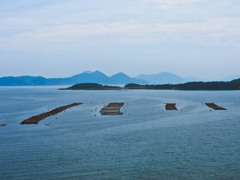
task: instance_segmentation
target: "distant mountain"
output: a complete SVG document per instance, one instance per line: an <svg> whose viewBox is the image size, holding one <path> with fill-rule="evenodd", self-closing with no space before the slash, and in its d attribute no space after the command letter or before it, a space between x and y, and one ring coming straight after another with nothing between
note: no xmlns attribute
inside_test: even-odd
<svg viewBox="0 0 240 180"><path fill-rule="evenodd" d="M134 83L132 82L137 82L141 84L147 84L148 82L144 80L140 79L132 78L123 73L119 72L121 73L118 73L110 77L110 82L111 80L112 84L125 84L126 82L130 82Z"/></svg>
<svg viewBox="0 0 240 180"><path fill-rule="evenodd" d="M155 74L149 74L151 75L142 74L134 78L138 79L142 79L147 81L151 84L175 84L188 82L186 81L188 80L184 78L174 74L166 72L161 72L163 73Z"/></svg>
<svg viewBox="0 0 240 180"><path fill-rule="evenodd" d="M149 74L151 75L142 74L138 76L133 78L121 72L117 73L110 77L99 71L92 72L90 71L86 71L84 72L70 77L64 78L47 78L40 76L34 77L36 76L26 76L12 77L12 76L0 78L0 86L34 86L57 85L72 85L82 83L97 83L106 85L117 84L128 84L132 83L139 84L180 84L188 82L196 81L200 81L200 80L192 77L188 77L184 78L174 74L166 72L164 72L157 74ZM232 81L240 82L240 79L236 79ZM232 76L235 77L239 77L237 76Z"/></svg>
<svg viewBox="0 0 240 180"><path fill-rule="evenodd" d="M30 76L22 76L18 77L4 77L0 78L0 86L20 86L31 85L29 86L34 85L48 85L48 80L45 78L40 76L36 77Z"/></svg>
<svg viewBox="0 0 240 180"><path fill-rule="evenodd" d="M0 86L23 86L28 85L32 86L45 85L71 85L81 83L91 83L112 84L125 84L132 83L145 84L149 83L147 81L138 79L132 78L123 73L118 73L110 77L99 71L92 72L88 71L75 75L71 77L63 78L47 78L49 79L40 76L38 77L29 76L11 77L4 77L0 78Z"/></svg>
<svg viewBox="0 0 240 180"><path fill-rule="evenodd" d="M73 76L69 78L64 78L66 79L68 84L75 84L76 82L81 83L104 83L102 84L108 83L109 79L110 78L103 73L99 71L94 71L96 72L86 72L76 75Z"/></svg>

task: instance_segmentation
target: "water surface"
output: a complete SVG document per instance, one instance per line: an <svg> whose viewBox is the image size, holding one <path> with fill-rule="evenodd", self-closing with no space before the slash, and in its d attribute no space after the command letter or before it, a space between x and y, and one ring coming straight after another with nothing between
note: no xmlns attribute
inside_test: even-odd
<svg viewBox="0 0 240 180"><path fill-rule="evenodd" d="M240 179L240 91L168 91L146 90L98 91L61 91L54 87L0 87L0 123L6 123L6 127L0 127L0 164L1 168L0 179ZM47 118L36 125L20 125L21 121L30 117L73 102L83 102L82 105L69 109L65 112ZM123 116L101 116L99 112L101 107L110 102L125 102L126 111ZM213 102L228 109L227 111L209 111L209 108L203 105L204 102ZM163 111L165 102L176 103L180 111ZM50 122L50 127L44 124Z"/></svg>

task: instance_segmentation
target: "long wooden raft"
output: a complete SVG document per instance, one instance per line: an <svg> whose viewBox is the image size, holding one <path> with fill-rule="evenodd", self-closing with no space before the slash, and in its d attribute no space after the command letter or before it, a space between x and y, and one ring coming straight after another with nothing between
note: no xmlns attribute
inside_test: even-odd
<svg viewBox="0 0 240 180"><path fill-rule="evenodd" d="M59 107L56 108L48 112L43 113L35 116L33 116L21 122L20 124L38 124L38 122L50 116L55 115L69 108L80 105L83 103L73 103L71 104Z"/></svg>
<svg viewBox="0 0 240 180"><path fill-rule="evenodd" d="M121 107L125 104L123 103L109 103L109 104L101 109L100 112L102 115L121 115L124 114L120 112Z"/></svg>
<svg viewBox="0 0 240 180"><path fill-rule="evenodd" d="M219 106L214 103L205 103L205 105L215 110L227 110L227 109Z"/></svg>

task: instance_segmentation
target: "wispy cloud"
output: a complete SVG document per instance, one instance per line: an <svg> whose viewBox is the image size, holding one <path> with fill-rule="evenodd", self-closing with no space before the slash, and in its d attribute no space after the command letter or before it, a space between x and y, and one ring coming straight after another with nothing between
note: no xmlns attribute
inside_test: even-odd
<svg viewBox="0 0 240 180"><path fill-rule="evenodd" d="M154 6L158 8L165 9L169 9L175 7L179 5L186 4L192 4L203 1L204 0L167 0L169 1L163 0L142 0L143 2L144 3L149 6L150 5Z"/></svg>
<svg viewBox="0 0 240 180"><path fill-rule="evenodd" d="M27 8L17 13L12 13L6 12L0 14L0 48L4 49L27 50L41 50L64 49L72 48L76 49L83 46L122 44L132 44L136 45L147 44L156 44L168 41L175 41L193 44L212 45L239 46L240 32L239 34L240 24L240 13L233 17L222 16L218 10L214 10L214 13L211 17L211 12L205 10L206 6L206 0L146 0L120 1L96 1L92 0L87 3L86 1L61 1L50 4L43 1L46 4L41 6L32 5L34 10ZM212 5L215 1L208 1L208 4ZM197 12L205 12L201 14L194 13L193 10Z"/></svg>

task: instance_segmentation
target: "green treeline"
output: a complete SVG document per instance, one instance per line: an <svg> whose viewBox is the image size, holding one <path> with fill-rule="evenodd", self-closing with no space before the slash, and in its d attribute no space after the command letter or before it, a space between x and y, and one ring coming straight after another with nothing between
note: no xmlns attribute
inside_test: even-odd
<svg viewBox="0 0 240 180"><path fill-rule="evenodd" d="M239 82L235 82L231 81L233 82L190 82L182 84L176 84L154 85L146 85L132 84L128 84L123 88L128 89L148 89L167 90L240 90L240 84Z"/></svg>
<svg viewBox="0 0 240 180"><path fill-rule="evenodd" d="M103 85L95 83L83 83L77 84L67 88L61 89L62 90L113 90L132 89L147 89L166 90L240 90L240 79L239 79L228 82L219 81L207 82L191 82L180 84L173 84L153 85L142 85L133 83L125 85L124 87L115 86Z"/></svg>

